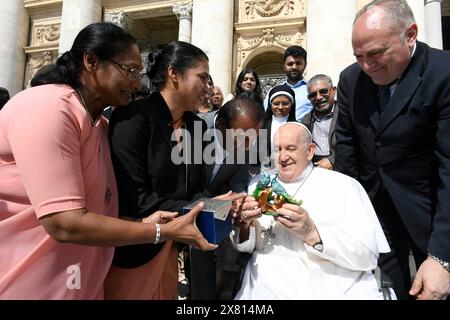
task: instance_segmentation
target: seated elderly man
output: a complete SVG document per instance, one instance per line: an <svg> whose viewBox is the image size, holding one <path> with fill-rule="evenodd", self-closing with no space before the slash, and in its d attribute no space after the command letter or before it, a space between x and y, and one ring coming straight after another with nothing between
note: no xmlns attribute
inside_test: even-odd
<svg viewBox="0 0 450 320"><path fill-rule="evenodd" d="M239 251L253 253L246 269L242 286L235 299L383 299L372 271L376 268L379 254L389 251L389 247L366 192L356 180L339 173L313 166L311 161L315 150L309 130L302 124L291 122L281 126L274 136L276 173L272 175L271 186L273 190L281 185L292 198L303 201L303 205L285 203L271 215L261 213L261 207L267 207L257 201L253 196L248 196L238 212L234 214L236 227L231 234L232 241ZM255 177L249 188L249 195L253 192L260 177Z"/></svg>

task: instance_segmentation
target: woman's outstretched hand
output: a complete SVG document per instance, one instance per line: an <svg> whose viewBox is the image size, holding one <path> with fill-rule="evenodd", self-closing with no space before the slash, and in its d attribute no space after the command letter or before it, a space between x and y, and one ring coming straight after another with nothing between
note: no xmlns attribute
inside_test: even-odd
<svg viewBox="0 0 450 320"><path fill-rule="evenodd" d="M192 246L195 248L203 250L213 250L217 248L217 245L210 243L205 239L200 231L196 225L195 221L197 216L202 210L204 206L204 202L201 202L195 206L186 214L180 216L165 224L161 226L161 241L172 240L184 243Z"/></svg>

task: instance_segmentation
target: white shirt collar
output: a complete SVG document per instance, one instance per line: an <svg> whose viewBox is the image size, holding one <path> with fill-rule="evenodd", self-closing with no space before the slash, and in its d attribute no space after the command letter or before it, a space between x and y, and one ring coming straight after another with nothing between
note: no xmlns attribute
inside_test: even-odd
<svg viewBox="0 0 450 320"><path fill-rule="evenodd" d="M284 180L278 179L284 184L296 184L301 183L307 178L314 167L313 163L310 160L308 164L306 167L303 171L300 176L288 182L282 181Z"/></svg>
<svg viewBox="0 0 450 320"><path fill-rule="evenodd" d="M415 53L417 45L417 42L415 42L412 53L411 52L411 57L413 57L414 53Z"/></svg>
<svg viewBox="0 0 450 320"><path fill-rule="evenodd" d="M215 163L218 164L222 164L224 159L230 154L225 150L224 150L222 146L219 142L219 140L216 133L217 133L217 130L215 125L217 117L217 113L214 117L213 122L214 144L215 142Z"/></svg>

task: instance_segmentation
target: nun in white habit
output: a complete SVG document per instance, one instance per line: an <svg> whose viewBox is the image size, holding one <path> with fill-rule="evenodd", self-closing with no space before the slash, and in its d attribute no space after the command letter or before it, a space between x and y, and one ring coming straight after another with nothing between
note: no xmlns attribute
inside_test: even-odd
<svg viewBox="0 0 450 320"><path fill-rule="evenodd" d="M235 299L383 299L372 271L376 268L379 255L390 250L383 232L368 196L360 184L352 178L336 172L313 166L311 162L315 149L309 130L301 124L292 122L281 125L277 131L274 143L274 157L278 181L293 198L304 201L302 205L285 204L277 211L278 217L262 214L257 201L250 195L246 198L231 236L234 245L239 251L253 253L246 269L242 285ZM259 179L257 175L249 186L248 194L251 195Z"/></svg>
<svg viewBox="0 0 450 320"><path fill-rule="evenodd" d="M284 84L273 87L268 94L269 108L267 108L262 128L267 130L267 156L270 157L273 152L272 144L275 133L281 125L287 122L296 121L295 112L295 104L296 106L295 93L290 86ZM267 163L267 161L262 161Z"/></svg>

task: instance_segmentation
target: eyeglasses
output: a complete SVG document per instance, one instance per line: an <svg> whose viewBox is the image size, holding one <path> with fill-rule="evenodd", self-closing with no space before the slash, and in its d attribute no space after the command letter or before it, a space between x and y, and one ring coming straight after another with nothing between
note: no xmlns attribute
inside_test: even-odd
<svg viewBox="0 0 450 320"><path fill-rule="evenodd" d="M128 78L132 81L134 81L142 78L142 76L139 69L133 68L131 68L123 64L121 64L111 59L106 59L109 61L115 64L124 70L128 72Z"/></svg>
<svg viewBox="0 0 450 320"><path fill-rule="evenodd" d="M309 99L311 99L316 98L316 97L319 92L321 96L328 95L330 89L326 88L323 88L317 91L311 92L307 95L308 100Z"/></svg>

